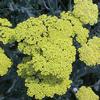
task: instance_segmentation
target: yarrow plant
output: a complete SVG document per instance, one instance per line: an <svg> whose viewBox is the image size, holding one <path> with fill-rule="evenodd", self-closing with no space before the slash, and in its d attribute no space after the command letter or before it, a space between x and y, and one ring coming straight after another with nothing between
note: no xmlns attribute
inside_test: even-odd
<svg viewBox="0 0 100 100"><path fill-rule="evenodd" d="M76 50L75 46L73 44L73 39L76 35L76 40L81 46L81 48L79 48L80 56L80 60L84 61L86 64L91 65L100 64L99 58L100 58L98 54L99 54L100 50L100 45L98 44L100 39L96 37L95 36L93 40L87 40L89 31L87 28L83 27L84 24L88 24L92 25L96 23L97 22L98 14L98 10L96 5L92 3L92 0L74 0L75 4L74 8L72 12L62 12L59 18L55 16L51 16L43 15L37 18L32 17L27 20L23 22L18 24L15 28L12 28L12 26L8 20L4 19L0 19L0 41L4 44L10 43L15 41L18 43L18 47L19 51L26 55L18 66L18 68L17 72L19 76L25 79L25 85L27 88L27 94L31 97L35 96L36 99L41 99L47 96L48 97L52 97L56 94L61 95L65 94L68 88L70 88L72 82L70 79L70 75L72 71L72 65L75 60ZM89 49L90 49L92 54L91 56L95 56L93 61L89 60L89 55L85 57L84 56L88 50ZM7 71L9 67L9 65L12 63L8 63L6 69ZM93 48L94 43L95 45L95 49L91 49ZM87 15L86 13L85 11L87 11ZM86 49L87 51L83 50ZM95 51L95 53L92 52Z"/></svg>
<svg viewBox="0 0 100 100"><path fill-rule="evenodd" d="M79 90L76 94L77 100L99 100L99 98L93 91L90 87L88 87L82 86L82 88L81 86Z"/></svg>
<svg viewBox="0 0 100 100"><path fill-rule="evenodd" d="M73 13L75 16L76 17L84 24L88 24L92 25L97 22L97 17L98 19L97 12L98 14L97 5L95 4L93 4L92 0L74 0L75 5L74 8ZM92 16L91 17L91 15L92 15Z"/></svg>
<svg viewBox="0 0 100 100"><path fill-rule="evenodd" d="M53 96L54 94L58 94L61 95L65 93L67 88L69 88L71 83L71 80L69 80L69 77L71 73L72 69L72 64L75 60L75 48L72 43L72 38L70 37L73 32L73 31L68 28L71 28L72 27L69 21L64 21L63 19L59 19L56 17L52 17L42 16L38 18L31 18L26 21L23 23L20 24L15 28L22 33L22 34L18 35L16 34L17 39L19 43L18 47L21 52L23 52L23 53L31 56L31 60L27 62L23 61L23 63L18 65L18 75L19 75L25 78L26 86L27 88L28 86L28 95L31 96L35 95L36 98L40 99L46 96L54 97ZM21 27L24 25L27 28L24 28L25 33L23 34L23 31Z"/></svg>
<svg viewBox="0 0 100 100"><path fill-rule="evenodd" d="M10 68L12 64L12 61L5 55L4 51L0 48L0 76L1 76L5 75L8 71L8 68Z"/></svg>
<svg viewBox="0 0 100 100"><path fill-rule="evenodd" d="M91 66L95 66L96 64L100 64L100 38L98 37L93 37L93 39L90 39L87 44L86 44L80 48L79 47L80 59L86 63L87 65L91 67ZM87 52L88 52L88 53L87 54ZM92 59L91 60L91 58L92 58Z"/></svg>

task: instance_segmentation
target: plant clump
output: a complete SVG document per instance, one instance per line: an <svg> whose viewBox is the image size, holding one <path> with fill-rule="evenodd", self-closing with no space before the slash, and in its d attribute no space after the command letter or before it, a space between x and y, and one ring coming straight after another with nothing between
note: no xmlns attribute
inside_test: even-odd
<svg viewBox="0 0 100 100"><path fill-rule="evenodd" d="M48 97L52 97L56 94L58 95L62 95L66 93L67 89L69 89L71 85L72 81L71 82L70 77L72 70L72 65L75 60L76 60L75 55L76 57L76 49L73 42L76 37L76 41L80 44L81 48L79 48L80 58L80 60L84 61L86 64L91 65L100 64L99 56L100 50L100 39L96 37L93 38L88 41L89 33L88 35L89 31L88 29L84 27L84 24L89 24L93 25L97 22L98 12L97 5L93 4L91 0L80 0L76 0L75 3L74 8L72 12L68 11L69 12L62 12L59 17L53 16L42 15L36 18L32 17L31 17L25 21L20 23L14 28L12 28L12 26L8 20L4 19L0 19L0 40L4 45L8 43L17 42L18 46L17 47L19 51L25 55L23 58L22 62L17 66L17 70L18 76L19 76L25 79L25 85L27 88L27 92L28 96L33 97L34 95L36 99L41 99L47 96ZM0 52L1 52L0 56L4 58L1 59L1 66L5 71L4 67L6 66L6 71L2 73L7 72L10 65L11 65L11 61L7 58L2 50ZM2 61L6 61L8 62L4 65L3 65ZM93 60L90 60L92 56ZM88 55L87 52L91 54ZM87 15L86 13L85 11L87 11ZM5 74L0 74L3 75Z"/></svg>

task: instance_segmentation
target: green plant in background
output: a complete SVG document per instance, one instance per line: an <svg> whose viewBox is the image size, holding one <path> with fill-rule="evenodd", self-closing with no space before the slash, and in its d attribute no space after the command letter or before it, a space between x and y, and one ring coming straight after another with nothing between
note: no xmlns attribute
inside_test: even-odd
<svg viewBox="0 0 100 100"><path fill-rule="evenodd" d="M90 87L88 87L82 86L82 88L81 86L79 90L76 94L77 100L99 100L99 98L93 91Z"/></svg>
<svg viewBox="0 0 100 100"><path fill-rule="evenodd" d="M1 76L5 75L8 71L8 70L11 66L12 65L12 61L5 55L4 51L0 48L0 76Z"/></svg>
<svg viewBox="0 0 100 100"><path fill-rule="evenodd" d="M72 82L70 79L70 75L72 71L72 65L75 60L76 50L76 49L73 44L73 39L76 35L76 39L77 41L81 46L81 48L79 48L80 56L80 60L84 61L86 64L91 65L100 64L99 55L98 55L100 51L100 46L99 42L100 38L94 37L92 41L92 39L88 41L89 33L88 35L89 31L87 28L83 27L84 24L88 24L92 25L96 23L97 21L98 16L98 12L97 5L93 4L91 0L86 0L80 1L82 0L77 0L76 2L75 0L75 5L73 11L71 12L62 12L59 18L55 16L51 16L43 15L37 18L31 17L27 20L23 22L18 24L15 28L12 28L10 22L5 19L0 19L0 41L4 44L11 43L16 41L18 44L18 50L25 55L22 62L18 65L18 69L17 72L19 76L25 79L25 85L27 88L27 92L28 96L33 97L34 95L36 99L41 99L47 96L48 97L52 97L56 94L61 95L65 94L68 88L70 88ZM94 61L90 60L91 58L87 59L90 55L84 57L84 53L85 55L86 53L85 48L89 53L91 50L91 57L94 57ZM83 10L87 9L87 15L85 11ZM76 12L81 12L82 13L78 13ZM93 45L96 44L95 46ZM90 51L87 50L89 49ZM96 55L95 57L93 56Z"/></svg>

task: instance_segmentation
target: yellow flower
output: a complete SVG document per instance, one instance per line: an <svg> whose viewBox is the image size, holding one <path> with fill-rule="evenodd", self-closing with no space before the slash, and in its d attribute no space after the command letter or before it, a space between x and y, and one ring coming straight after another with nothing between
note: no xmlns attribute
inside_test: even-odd
<svg viewBox="0 0 100 100"><path fill-rule="evenodd" d="M87 65L91 66L95 66L96 64L100 64L100 38L98 37L93 37L93 39L90 39L87 44L85 44L80 48L79 49L80 56L80 60L84 61Z"/></svg>
<svg viewBox="0 0 100 100"><path fill-rule="evenodd" d="M0 48L0 76L6 75L5 74L9 71L7 70L11 67L12 63L10 59L5 55L3 50Z"/></svg>
<svg viewBox="0 0 100 100"><path fill-rule="evenodd" d="M82 86L76 94L77 100L99 100L99 98L93 91L90 87L88 87Z"/></svg>
<svg viewBox="0 0 100 100"><path fill-rule="evenodd" d="M76 17L79 19L80 19L80 21L84 24L88 24L92 25L96 23L97 23L98 15L98 9L97 5L92 3L92 0L74 0L75 3L73 13L75 16Z"/></svg>

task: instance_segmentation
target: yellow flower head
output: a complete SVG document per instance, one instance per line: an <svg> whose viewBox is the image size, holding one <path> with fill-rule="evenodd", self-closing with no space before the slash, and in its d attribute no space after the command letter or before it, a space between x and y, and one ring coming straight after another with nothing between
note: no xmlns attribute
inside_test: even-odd
<svg viewBox="0 0 100 100"><path fill-rule="evenodd" d="M77 100L99 100L99 98L93 91L90 87L88 87L82 86L76 94Z"/></svg>
<svg viewBox="0 0 100 100"><path fill-rule="evenodd" d="M9 71L7 70L11 67L12 63L10 59L5 55L3 50L0 48L0 76L6 75L5 74Z"/></svg>

